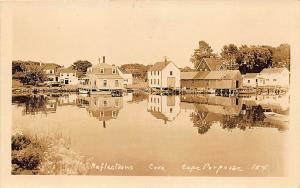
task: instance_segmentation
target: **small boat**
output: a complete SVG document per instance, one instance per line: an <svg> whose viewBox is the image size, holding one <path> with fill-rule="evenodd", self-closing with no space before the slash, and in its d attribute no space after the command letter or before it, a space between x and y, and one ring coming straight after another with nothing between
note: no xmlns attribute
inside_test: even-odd
<svg viewBox="0 0 300 188"><path fill-rule="evenodd" d="M79 93L82 94L88 94L90 92L87 90L79 89Z"/></svg>

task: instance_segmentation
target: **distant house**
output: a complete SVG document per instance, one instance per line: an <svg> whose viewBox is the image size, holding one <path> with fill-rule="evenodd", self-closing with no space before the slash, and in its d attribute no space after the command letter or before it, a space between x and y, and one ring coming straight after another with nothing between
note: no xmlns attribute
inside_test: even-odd
<svg viewBox="0 0 300 188"><path fill-rule="evenodd" d="M42 69L45 74L50 82L56 82L58 81L58 77L56 76L57 72L57 69L61 66L51 63L47 63L45 64L40 64L41 67L42 65Z"/></svg>
<svg viewBox="0 0 300 188"><path fill-rule="evenodd" d="M196 89L200 88L203 89L229 89L234 90L240 87L242 81L242 77L239 71L237 70L225 70L223 71L209 71L187 72L181 72L181 88Z"/></svg>
<svg viewBox="0 0 300 188"><path fill-rule="evenodd" d="M81 88L88 89L94 91L105 91L112 90L121 89L125 88L123 82L125 80L121 77L120 72L117 67L118 66L112 65L108 65L110 64L105 63L105 57L103 57L103 62L88 68L87 71L84 84L80 86Z"/></svg>
<svg viewBox="0 0 300 188"><path fill-rule="evenodd" d="M242 86L245 87L251 87L255 88L253 87L263 86L264 81L264 77L263 79L258 73L248 73L242 76L243 77L243 81Z"/></svg>
<svg viewBox="0 0 300 188"><path fill-rule="evenodd" d="M147 107L147 111L151 113L155 118L163 120L165 124L169 121L172 121L179 115L180 111L180 97L178 96L168 96L154 95L150 95L148 96Z"/></svg>
<svg viewBox="0 0 300 188"><path fill-rule="evenodd" d="M77 85L79 83L78 78L77 71L72 69L71 67L67 68L59 68L57 71L57 78L58 82L59 82L66 85Z"/></svg>
<svg viewBox="0 0 300 188"><path fill-rule="evenodd" d="M165 60L165 61L155 63L147 72L148 82L149 88L166 89L170 88L172 89L176 89L180 88L180 70L173 62Z"/></svg>
<svg viewBox="0 0 300 188"><path fill-rule="evenodd" d="M133 84L133 76L132 74L127 72L127 71L122 69L118 67L117 66L118 70L118 71L120 75L123 79L123 83L124 87L128 87L126 86L131 85Z"/></svg>
<svg viewBox="0 0 300 188"><path fill-rule="evenodd" d="M213 58L214 57L210 58L203 58L200 62L196 68L196 70L201 71L217 71L224 70L225 68L225 67L222 62L221 59L217 58Z"/></svg>
<svg viewBox="0 0 300 188"><path fill-rule="evenodd" d="M268 87L277 87L288 88L289 86L289 72L287 68L264 68L259 74L260 77L264 78L263 86Z"/></svg>

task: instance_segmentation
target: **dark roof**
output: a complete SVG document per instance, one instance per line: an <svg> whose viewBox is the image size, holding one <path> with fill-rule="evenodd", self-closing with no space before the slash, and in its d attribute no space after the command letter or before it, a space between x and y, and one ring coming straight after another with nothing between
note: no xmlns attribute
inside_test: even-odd
<svg viewBox="0 0 300 188"><path fill-rule="evenodd" d="M213 71L219 70L222 65L222 63L221 59L215 58L203 58L203 61L205 61L210 70Z"/></svg>
<svg viewBox="0 0 300 188"><path fill-rule="evenodd" d="M150 67L148 71L160 71L164 69L170 62L171 64L171 61L161 61L163 62L158 62L154 64L154 65Z"/></svg>
<svg viewBox="0 0 300 188"><path fill-rule="evenodd" d="M222 71L206 71L188 72L181 72L181 79L204 79L202 80L209 79L213 80L228 79L233 79L241 73L237 70L224 70Z"/></svg>

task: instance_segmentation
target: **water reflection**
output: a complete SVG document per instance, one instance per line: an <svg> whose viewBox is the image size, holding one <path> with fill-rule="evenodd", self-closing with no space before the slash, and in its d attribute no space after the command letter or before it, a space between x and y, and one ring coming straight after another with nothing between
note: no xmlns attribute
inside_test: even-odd
<svg viewBox="0 0 300 188"><path fill-rule="evenodd" d="M56 111L57 106L57 102L56 98L51 98L45 95L34 95L30 96L14 96L12 99L13 103L20 105L24 105L25 107L22 112L25 114L35 115L40 113L45 114L51 113L55 113Z"/></svg>
<svg viewBox="0 0 300 188"><path fill-rule="evenodd" d="M134 103L139 103L147 99L147 111L156 119L162 120L163 124L174 121L180 114L181 110L185 111L189 110L189 119L197 129L199 134L207 133L214 124L221 126L223 129L228 130L238 129L242 130L251 129L255 127L269 127L276 128L280 131L285 131L288 127L288 96L256 96L244 98L228 97L209 95L193 95L171 96L165 96L148 94L143 92L131 93L123 97L112 97L109 95L92 95L62 94L58 96L54 95L49 95L15 96L12 99L14 104L24 105L23 114L25 115L29 114L34 115L39 113L44 114L55 113L58 107L69 106L67 105L75 106L86 109L90 116L96 118L101 122L101 126L106 128L108 120L117 119L119 112L123 107L123 101L129 104Z"/></svg>
<svg viewBox="0 0 300 188"><path fill-rule="evenodd" d="M147 111L156 118L159 119L163 120L164 124L168 123L167 122L175 120L175 118L179 115L180 111L180 97L178 96L168 96L154 95L150 94L148 97L147 104Z"/></svg>
<svg viewBox="0 0 300 188"><path fill-rule="evenodd" d="M186 96L181 96L181 108L187 110L187 109L192 110L190 118L194 125L194 127L197 127L199 135L208 132L214 122L215 123L225 129L230 131L237 128L241 130L251 129L255 127L269 127L276 128L280 131L285 131L288 127L288 117L284 115L275 113L279 111L282 112L287 112L288 108L282 111L282 105L274 103L267 102L263 99L258 100L252 98L252 100L248 98L246 100L244 99L231 97L209 96L211 95L203 96ZM282 102L286 102L283 98L279 98ZM273 120L277 117L277 121Z"/></svg>
<svg viewBox="0 0 300 188"><path fill-rule="evenodd" d="M123 107L123 98L121 97L113 97L109 95L80 96L80 94L77 99L77 103L81 105L86 107L86 109L91 116L97 118L102 124L103 128L107 127L106 122L112 119L116 119L118 116L119 112Z"/></svg>

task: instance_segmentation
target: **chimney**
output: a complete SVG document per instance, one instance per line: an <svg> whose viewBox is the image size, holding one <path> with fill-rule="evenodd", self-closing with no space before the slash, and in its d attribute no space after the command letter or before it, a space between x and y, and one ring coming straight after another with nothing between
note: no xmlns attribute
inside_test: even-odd
<svg viewBox="0 0 300 188"><path fill-rule="evenodd" d="M105 63L105 56L103 56L103 63Z"/></svg>
<svg viewBox="0 0 300 188"><path fill-rule="evenodd" d="M98 58L99 65L101 62L101 58Z"/></svg>

